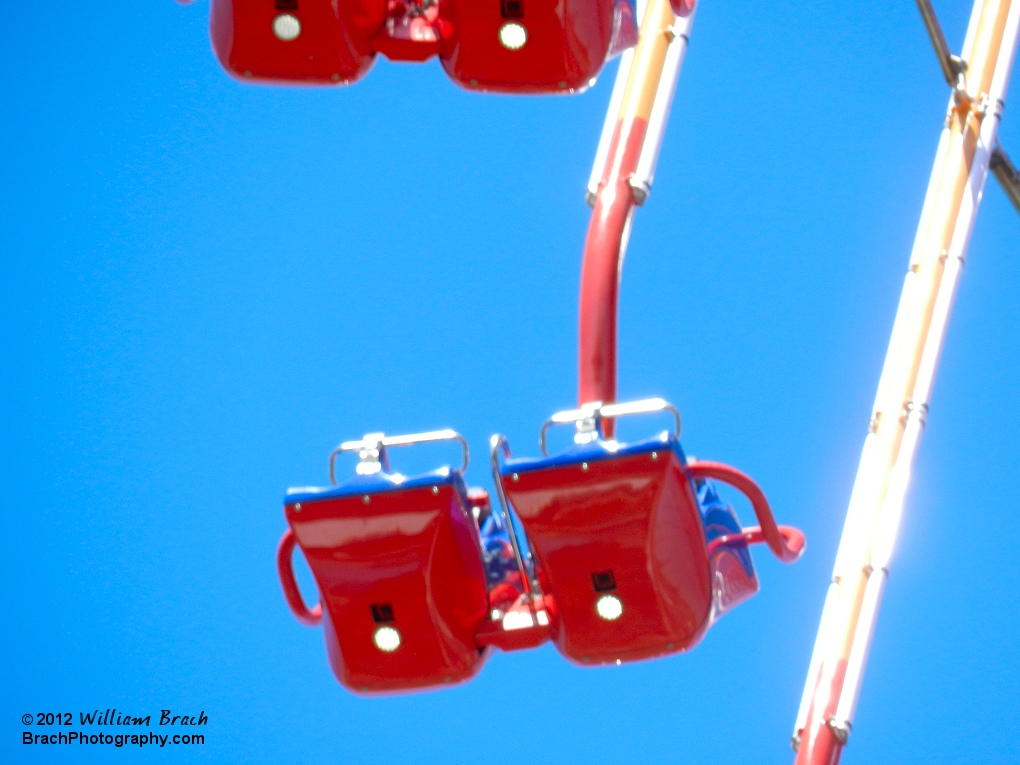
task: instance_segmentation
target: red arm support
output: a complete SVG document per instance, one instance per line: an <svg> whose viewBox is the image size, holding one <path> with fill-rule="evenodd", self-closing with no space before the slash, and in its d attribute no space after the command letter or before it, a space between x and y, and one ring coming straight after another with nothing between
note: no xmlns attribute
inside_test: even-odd
<svg viewBox="0 0 1020 765"><path fill-rule="evenodd" d="M616 402L617 382L617 326L619 283L635 200L628 181L635 171L647 128L646 116L627 114L619 119L611 142L604 175L595 203L586 238L582 265L579 310L579 383L578 406L598 401L608 404ZM615 422L608 418L603 425L606 437L612 438Z"/></svg>
<svg viewBox="0 0 1020 765"><path fill-rule="evenodd" d="M296 542L296 538L292 530L288 528L280 540L277 553L277 562L278 572L286 601L298 621L303 625L311 627L317 626L321 623L322 613L321 604L317 604L314 608L308 609L301 594L295 579L292 566L292 555Z"/></svg>
<svg viewBox="0 0 1020 765"><path fill-rule="evenodd" d="M743 530L743 536L749 544L764 541L775 556L785 563L795 562L802 555L805 545L805 538L802 532L792 527L781 527L776 524L768 501L758 485L746 474L730 466L720 463L698 461L687 466L690 475L696 478L706 478L718 480L732 486L743 493L750 501L761 527L750 527ZM733 541L732 536L714 540L714 547L710 547L710 553L719 546Z"/></svg>
<svg viewBox="0 0 1020 765"><path fill-rule="evenodd" d="M744 527L740 533L723 535L712 540L708 546L708 552L709 558L718 548L743 542L749 545L758 544L765 542L765 537L760 526ZM805 545L804 534L799 530L791 526L778 525L777 528L787 547L802 552Z"/></svg>
<svg viewBox="0 0 1020 765"><path fill-rule="evenodd" d="M586 240L581 277L579 336L579 405L597 401L612 403L616 401L616 357L619 278L626 235L634 205L631 191L624 179L617 176L601 190L596 201ZM612 420L605 421L607 438L612 436ZM632 151L628 164L636 163L636 151Z"/></svg>
<svg viewBox="0 0 1020 765"><path fill-rule="evenodd" d="M650 2L641 22L641 31L631 67L625 74L624 88L594 200L594 208L586 240L582 269L579 320L579 406L599 401L607 405L616 401L617 312L619 280L634 207L647 197L648 186L630 187L636 173L655 105L660 97L670 100L677 69L663 82L676 17L667 2ZM693 10L693 0L670 0L686 16ZM614 422L608 418L603 424L605 435L612 438ZM665 120L668 107L657 119ZM667 91L659 92L665 81Z"/></svg>

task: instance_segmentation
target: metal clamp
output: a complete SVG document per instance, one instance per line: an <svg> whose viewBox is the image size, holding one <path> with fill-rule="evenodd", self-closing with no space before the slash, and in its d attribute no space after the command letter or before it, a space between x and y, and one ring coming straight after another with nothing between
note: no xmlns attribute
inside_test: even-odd
<svg viewBox="0 0 1020 765"><path fill-rule="evenodd" d="M455 440L460 442L463 452L463 462L459 472L464 473L468 467L470 455L468 443L464 437L450 429L413 434L394 436L387 436L382 433L368 433L360 440L343 442L332 451L329 458L329 479L332 484L336 484L335 473L335 462L338 454L358 451L360 460L356 470L358 474L369 475L382 471L391 472L386 447L405 446L423 443Z"/></svg>
<svg viewBox="0 0 1020 765"><path fill-rule="evenodd" d="M546 437L549 426L574 423L577 429L575 436L575 443L590 443L601 435L601 419L638 414L655 413L667 410L673 414L675 422L673 438L679 438L681 431L681 417L679 412L673 405L661 398L651 398L632 402L611 404L596 402L584 405L578 409L563 411L555 414L542 425L539 442L543 456L548 456Z"/></svg>

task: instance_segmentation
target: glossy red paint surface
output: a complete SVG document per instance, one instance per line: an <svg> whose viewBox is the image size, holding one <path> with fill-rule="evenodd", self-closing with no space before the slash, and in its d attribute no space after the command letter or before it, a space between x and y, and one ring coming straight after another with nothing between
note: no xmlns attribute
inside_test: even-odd
<svg viewBox="0 0 1020 765"><path fill-rule="evenodd" d="M296 540L292 529L287 529L282 537L278 546L277 557L277 563L278 573L287 603L298 621L305 626L314 627L320 625L322 620L322 612L321 603L309 609L305 603L294 575L292 562L292 558Z"/></svg>
<svg viewBox="0 0 1020 765"><path fill-rule="evenodd" d="M453 36L442 57L442 64L448 75L459 85L474 90L521 93L573 92L585 89L604 65L612 36L613 16L612 0L458 0L441 0L440 15L452 24ZM500 44L499 29L507 23L520 25L526 29L527 40L519 50L511 50Z"/></svg>
<svg viewBox="0 0 1020 765"><path fill-rule="evenodd" d="M223 67L239 79L252 81L342 85L355 81L364 75L372 65L375 56L368 43L371 32L383 26L386 14L386 3L339 3L328 0L281 0L212 0L210 23L213 47ZM291 41L281 40L273 31L274 18L287 13L297 18L301 26L299 35Z"/></svg>
<svg viewBox="0 0 1020 765"><path fill-rule="evenodd" d="M300 512L293 503L285 506L285 514L305 555L318 586L323 607L322 615L327 651L333 671L343 685L356 692L392 691L455 683L471 678L484 662L484 652L479 650L473 637L488 617L485 579L472 518L463 499L450 485L439 485L437 494L430 487L376 493L366 503L361 495L301 503ZM372 640L376 630L385 625L397 629L402 640L392 652L381 651Z"/></svg>
<svg viewBox="0 0 1020 765"><path fill-rule="evenodd" d="M598 401L609 403L616 401L617 385L617 331L619 283L628 229L635 205L633 193L628 182L636 167L647 128L646 119L629 118L618 122L610 144L609 159L595 203L586 238L582 266L579 308L579 405ZM604 424L606 437L612 437L615 428L612 420L606 420Z"/></svg>
<svg viewBox="0 0 1020 765"><path fill-rule="evenodd" d="M767 537L760 526L742 528L741 534L732 534L714 539L708 546L710 557L717 549L728 546L734 543L741 542L751 545L765 543ZM806 539L800 530L789 526L779 525L775 528L786 545L797 552L797 559L802 552L806 545Z"/></svg>
<svg viewBox="0 0 1020 765"><path fill-rule="evenodd" d="M552 638L561 652L573 661L587 665L648 658L692 648L710 625L711 585L702 521L691 485L675 453L665 448L653 459L650 453L593 461L584 469L578 464L520 473L517 482L510 476L503 477L503 486L527 533L556 606L551 616ZM614 621L599 617L595 602L606 593L618 597L624 609ZM593 574L611 572L614 588L596 592Z"/></svg>
<svg viewBox="0 0 1020 765"><path fill-rule="evenodd" d="M211 33L214 48L223 66L238 78L255 81L318 84L347 84L360 78L370 69L376 52L397 61L424 61L439 54L445 71L457 84L472 90L515 93L563 93L584 90L603 68L613 33L614 0L440 0L436 3L410 0L212 0ZM290 41L281 40L273 31L274 18L286 13L300 22L300 33ZM500 28L509 23L525 28L525 42L513 51L500 42Z"/></svg>

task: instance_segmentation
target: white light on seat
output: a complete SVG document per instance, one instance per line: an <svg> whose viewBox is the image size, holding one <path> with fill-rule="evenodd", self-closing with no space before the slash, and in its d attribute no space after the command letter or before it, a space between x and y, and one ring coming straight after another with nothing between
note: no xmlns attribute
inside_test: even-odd
<svg viewBox="0 0 1020 765"><path fill-rule="evenodd" d="M596 610L599 616L607 621L611 621L621 617L623 610L623 605L621 600L614 595L606 594L600 597L596 602Z"/></svg>
<svg viewBox="0 0 1020 765"><path fill-rule="evenodd" d="M373 640L377 648L382 651L387 653L395 651L401 645L401 637L399 631L395 628L391 626L381 626L375 632L373 636Z"/></svg>
<svg viewBox="0 0 1020 765"><path fill-rule="evenodd" d="M503 630L508 631L518 629L530 628L534 626L534 621L530 612L526 611L509 611L504 616L502 622Z"/></svg>
<svg viewBox="0 0 1020 765"><path fill-rule="evenodd" d="M526 44L528 37L526 28L521 24L514 22L507 22L501 26L498 33L501 44L506 48L510 50L518 50Z"/></svg>
<svg viewBox="0 0 1020 765"><path fill-rule="evenodd" d="M289 42L297 38L301 32L301 25L299 19L295 16L291 14L280 14L273 19L272 26L273 32L280 40Z"/></svg>

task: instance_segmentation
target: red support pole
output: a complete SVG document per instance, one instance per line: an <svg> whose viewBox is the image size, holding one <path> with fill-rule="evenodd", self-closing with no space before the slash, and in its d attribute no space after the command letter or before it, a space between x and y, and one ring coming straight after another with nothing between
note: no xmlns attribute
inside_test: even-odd
<svg viewBox="0 0 1020 765"><path fill-rule="evenodd" d="M627 180L635 168L646 126L642 120L620 121L610 153L609 175L597 196L586 240L581 276L579 335L579 405L592 402L612 403L616 401L617 387L617 325L619 284L628 231L635 204L632 191Z"/></svg>
<svg viewBox="0 0 1020 765"><path fill-rule="evenodd" d="M639 164L652 112L663 76L668 50L676 35L672 29L675 18L668 0L650 0L643 21L638 45L629 72L603 171L594 200L594 208L586 239L582 269L579 316L579 405L596 402L615 403L617 392L617 323L620 274L634 208L639 201L630 183ZM607 419L605 426L607 438L613 435L613 422ZM669 85L671 99L675 72Z"/></svg>

